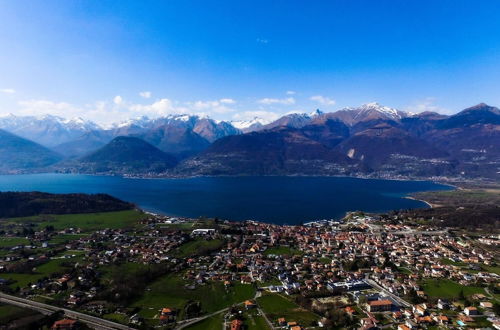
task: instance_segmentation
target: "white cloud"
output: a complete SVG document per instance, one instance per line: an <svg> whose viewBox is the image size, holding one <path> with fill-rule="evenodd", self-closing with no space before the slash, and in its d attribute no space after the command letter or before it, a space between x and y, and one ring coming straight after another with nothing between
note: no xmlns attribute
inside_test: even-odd
<svg viewBox="0 0 500 330"><path fill-rule="evenodd" d="M74 104L66 102L62 102L43 99L31 99L19 101L16 109L9 108L9 110L17 115L31 115L38 116L49 114L66 118L80 117L108 127L112 124L141 116L145 116L153 118L175 114L190 114L204 116L208 116L215 119L226 120L234 117L240 120L244 118L252 119L257 116L269 121L277 119L279 114L261 109L261 111L243 111L236 108L237 101L231 98L224 98L213 100L204 100L180 102L167 98L163 98L140 102L132 102L120 95L116 95L106 100L99 100L85 104ZM295 102L285 99L284 103L290 103Z"/></svg>
<svg viewBox="0 0 500 330"><path fill-rule="evenodd" d="M118 95L113 98L113 102L117 105L119 105L123 103L123 100L121 96Z"/></svg>
<svg viewBox="0 0 500 330"><path fill-rule="evenodd" d="M291 90L289 90L287 91L286 92L287 95L292 95L296 94L296 92Z"/></svg>
<svg viewBox="0 0 500 330"><path fill-rule="evenodd" d="M7 94L12 94L16 93L16 90L11 88L7 88L3 89L0 89L0 92Z"/></svg>
<svg viewBox="0 0 500 330"><path fill-rule="evenodd" d="M295 100L293 97L289 97L287 98L282 99L272 98L265 98L258 100L258 103L268 105L277 104L286 105L290 105L295 104Z"/></svg>
<svg viewBox="0 0 500 330"><path fill-rule="evenodd" d="M411 105L406 107L405 111L412 113L419 113L429 111L431 112L450 113L448 109L441 107L435 104L436 100L434 97L428 97L418 101Z"/></svg>
<svg viewBox="0 0 500 330"><path fill-rule="evenodd" d="M20 108L18 112L22 115L32 115L37 116L41 115L48 114L64 117L75 117L80 113L80 109L68 103L64 102L55 102L47 100L27 100L23 101L19 101L18 104Z"/></svg>
<svg viewBox="0 0 500 330"><path fill-rule="evenodd" d="M319 95L315 95L315 96L310 97L310 100L314 101L324 106L331 106L335 105L336 101L330 98Z"/></svg>
<svg viewBox="0 0 500 330"><path fill-rule="evenodd" d="M219 102L225 104L234 104L237 102L233 99L229 98L222 98L224 99L220 99Z"/></svg>
<svg viewBox="0 0 500 330"><path fill-rule="evenodd" d="M281 116L277 113L268 111L258 110L256 111L246 111L238 113L233 115L233 120L238 121L246 121L251 120L255 118L259 118L263 119L266 123L269 123L279 118Z"/></svg>
<svg viewBox="0 0 500 330"><path fill-rule="evenodd" d="M216 100L203 101L189 102L187 103L188 107L189 107L196 111L206 111L221 114L234 112L235 110L227 105L236 103L236 101L232 99L228 98L222 98L224 99Z"/></svg>
<svg viewBox="0 0 500 330"><path fill-rule="evenodd" d="M170 99L166 98L162 98L150 104L145 105L139 104L132 104L127 107L130 110L139 114L140 115L144 115L152 117L156 117L171 114L177 114L186 113L186 109L178 107L175 107L173 103Z"/></svg>
<svg viewBox="0 0 500 330"><path fill-rule="evenodd" d="M256 39L257 43L264 44L268 44L269 42L269 40L268 39L258 38Z"/></svg>
<svg viewBox="0 0 500 330"><path fill-rule="evenodd" d="M144 92L140 92L139 95L143 98L147 99L151 98L152 94L150 91L142 91Z"/></svg>

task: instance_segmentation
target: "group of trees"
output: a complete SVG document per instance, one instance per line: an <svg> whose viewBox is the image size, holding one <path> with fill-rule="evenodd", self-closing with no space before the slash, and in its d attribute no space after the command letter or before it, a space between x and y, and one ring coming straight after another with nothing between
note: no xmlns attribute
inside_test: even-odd
<svg viewBox="0 0 500 330"><path fill-rule="evenodd" d="M106 194L54 194L38 192L0 192L0 218L21 217L43 214L63 214L86 213L108 212L132 209L135 207L132 203L125 202Z"/></svg>

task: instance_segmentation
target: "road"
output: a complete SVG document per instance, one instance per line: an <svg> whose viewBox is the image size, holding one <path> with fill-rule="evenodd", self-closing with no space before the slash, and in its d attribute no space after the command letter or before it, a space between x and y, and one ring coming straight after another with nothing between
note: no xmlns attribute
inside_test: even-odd
<svg viewBox="0 0 500 330"><path fill-rule="evenodd" d="M178 327L175 328L177 329L182 329L189 326L199 322L205 319L219 314L225 312L229 310L229 308L225 308L207 315L201 316L202 317L193 318L186 320L181 321L177 323Z"/></svg>
<svg viewBox="0 0 500 330"><path fill-rule="evenodd" d="M95 329L124 329L128 330L133 328L107 320L71 310L37 302L3 293L0 293L0 301L5 303L35 310L43 314L50 314L59 311L63 311L66 317L78 320L82 322Z"/></svg>
<svg viewBox="0 0 500 330"><path fill-rule="evenodd" d="M400 297L393 294L385 289L377 283L374 281L370 279L365 279L366 282L380 291L384 292L385 294L393 299L401 305L405 307L411 307L412 305Z"/></svg>

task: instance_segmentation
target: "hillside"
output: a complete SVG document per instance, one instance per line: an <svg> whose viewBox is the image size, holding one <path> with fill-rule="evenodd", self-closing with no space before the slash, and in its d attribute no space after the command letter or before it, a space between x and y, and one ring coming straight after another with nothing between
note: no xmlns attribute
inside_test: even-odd
<svg viewBox="0 0 500 330"><path fill-rule="evenodd" d="M496 108L481 104L464 110L450 117L430 112L412 115L373 103L357 108L348 108L332 113L318 113L313 116L298 116L288 115L266 127L272 128L237 136L229 136L217 141L202 153L182 163L174 172L182 175L246 174L278 174L357 175L379 177L415 177L448 176L485 177L491 179L498 179L500 159L500 111ZM273 126L279 123L283 126Z"/></svg>
<svg viewBox="0 0 500 330"><path fill-rule="evenodd" d="M48 166L57 162L62 158L58 154L34 142L20 137L0 129L0 172L19 172L28 171Z"/></svg>
<svg viewBox="0 0 500 330"><path fill-rule="evenodd" d="M132 137L117 137L100 149L80 159L77 166L79 171L102 173L120 173L124 174L135 173L146 173L151 172L158 173L175 166L176 162L175 158L165 153L148 143L138 138Z"/></svg>
<svg viewBox="0 0 500 330"><path fill-rule="evenodd" d="M279 127L274 129L228 137L218 140L205 152L182 163L174 172L180 174L196 174L217 175L222 174L237 175L246 174L273 175L287 173L320 174L333 169L337 164L346 165L350 164L348 157L340 154L308 136L301 130L291 128Z"/></svg>

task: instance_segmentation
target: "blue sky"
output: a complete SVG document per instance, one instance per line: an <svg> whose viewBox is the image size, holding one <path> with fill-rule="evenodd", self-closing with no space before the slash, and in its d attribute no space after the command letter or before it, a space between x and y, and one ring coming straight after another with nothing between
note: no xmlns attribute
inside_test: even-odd
<svg viewBox="0 0 500 330"><path fill-rule="evenodd" d="M78 1L62 0L26 1L4 0L0 2L0 113L29 114L51 113L68 117L81 116L103 123L107 123L141 115L157 116L172 113L205 113L217 119L247 119L256 115L270 119L291 111L309 112L317 108L329 111L374 101L403 110L414 111L432 110L447 113L453 113L482 101L500 107L500 1L383 1L126 1L96 0Z"/></svg>

